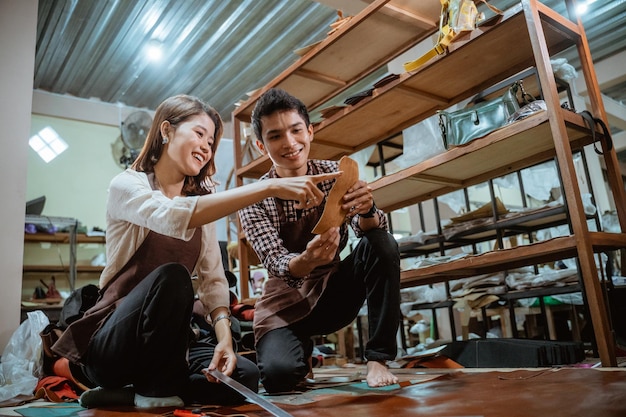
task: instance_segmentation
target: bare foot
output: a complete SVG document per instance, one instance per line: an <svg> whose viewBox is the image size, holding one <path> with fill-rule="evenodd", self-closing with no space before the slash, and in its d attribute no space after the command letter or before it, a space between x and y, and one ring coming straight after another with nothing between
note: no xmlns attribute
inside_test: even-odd
<svg viewBox="0 0 626 417"><path fill-rule="evenodd" d="M306 376L305 377L305 381L308 382L315 382L315 378L313 370L313 366L312 357L309 357L308 362L309 366L309 370Z"/></svg>
<svg viewBox="0 0 626 417"><path fill-rule="evenodd" d="M395 384L399 382L399 380L396 376L392 374L384 363L375 361L367 361L367 376L366 380L369 387L382 387Z"/></svg>

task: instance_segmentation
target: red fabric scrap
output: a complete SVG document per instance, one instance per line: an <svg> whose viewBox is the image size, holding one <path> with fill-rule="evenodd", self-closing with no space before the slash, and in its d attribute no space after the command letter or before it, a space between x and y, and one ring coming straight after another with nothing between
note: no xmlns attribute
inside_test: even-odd
<svg viewBox="0 0 626 417"><path fill-rule="evenodd" d="M40 379L35 390L35 397L38 399L43 398L52 402L69 402L77 400L80 396L78 393L79 389L73 382L66 378L58 376L48 376Z"/></svg>

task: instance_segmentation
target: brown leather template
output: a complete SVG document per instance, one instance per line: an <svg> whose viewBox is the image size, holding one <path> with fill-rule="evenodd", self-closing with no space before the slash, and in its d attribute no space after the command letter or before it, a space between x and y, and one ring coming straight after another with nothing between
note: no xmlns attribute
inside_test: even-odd
<svg viewBox="0 0 626 417"><path fill-rule="evenodd" d="M342 176L338 177L327 198L324 210L322 215L312 231L315 234L321 234L333 227L338 227L345 221L348 211L341 208L343 197L349 188L358 180L359 174L358 163L345 155L339 162L339 170L343 172Z"/></svg>

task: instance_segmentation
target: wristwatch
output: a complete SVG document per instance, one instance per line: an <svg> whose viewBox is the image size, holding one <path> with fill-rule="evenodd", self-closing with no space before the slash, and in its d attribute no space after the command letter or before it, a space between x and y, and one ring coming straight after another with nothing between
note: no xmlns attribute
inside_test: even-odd
<svg viewBox="0 0 626 417"><path fill-rule="evenodd" d="M377 208L374 202L373 204L369 211L363 214L358 214L363 218L373 218L375 215L377 211Z"/></svg>

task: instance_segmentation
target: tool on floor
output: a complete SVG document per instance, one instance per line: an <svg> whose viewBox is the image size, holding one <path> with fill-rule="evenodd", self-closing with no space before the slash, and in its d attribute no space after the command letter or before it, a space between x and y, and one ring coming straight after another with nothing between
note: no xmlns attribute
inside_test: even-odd
<svg viewBox="0 0 626 417"><path fill-rule="evenodd" d="M251 402L257 404L276 417L293 417L293 416L280 408L273 403L265 399L242 384L236 381L228 376L217 370L206 371L211 375L235 390L247 398Z"/></svg>
<svg viewBox="0 0 626 417"><path fill-rule="evenodd" d="M175 409L177 410L174 410L172 415L176 417L197 417L202 416L202 414L193 410Z"/></svg>
<svg viewBox="0 0 626 417"><path fill-rule="evenodd" d="M203 409L190 409L192 410L184 409L176 409L172 413L168 413L164 415L168 417L172 416L177 417L204 417L208 416L219 417L249 417L245 414L220 414L216 412L208 411L203 411Z"/></svg>

